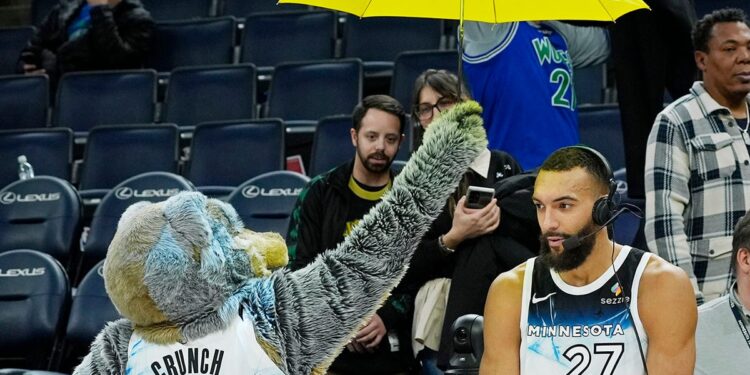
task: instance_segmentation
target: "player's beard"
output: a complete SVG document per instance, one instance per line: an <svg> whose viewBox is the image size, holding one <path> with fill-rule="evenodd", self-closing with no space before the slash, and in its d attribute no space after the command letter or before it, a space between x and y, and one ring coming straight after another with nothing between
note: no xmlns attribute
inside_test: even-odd
<svg viewBox="0 0 750 375"><path fill-rule="evenodd" d="M549 246L548 237L555 236L562 237L566 239L573 235L556 232L548 232L541 235L540 240L541 247L539 257L541 262L556 271L560 272L572 270L579 267L587 258L593 250L594 245L596 241L596 236L594 235L583 238L586 235L595 232L598 228L592 221L587 226L582 229L576 234L580 239L580 246L569 249L563 249L560 253L553 252Z"/></svg>
<svg viewBox="0 0 750 375"><path fill-rule="evenodd" d="M382 173L388 171L393 161L393 158L389 158L384 152L375 152L369 155L362 155L358 149L357 151L358 154L363 166L371 173ZM371 161L373 159L386 160L385 164L379 165L373 164Z"/></svg>

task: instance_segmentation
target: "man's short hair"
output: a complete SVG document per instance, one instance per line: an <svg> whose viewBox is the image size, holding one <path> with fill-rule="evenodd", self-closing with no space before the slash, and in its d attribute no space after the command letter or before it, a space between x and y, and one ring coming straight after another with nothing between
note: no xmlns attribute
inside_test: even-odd
<svg viewBox="0 0 750 375"><path fill-rule="evenodd" d="M706 15L696 23L692 33L693 44L696 50L704 52L709 52L709 42L712 36L714 26L719 23L731 23L740 22L748 24L747 15L741 9L733 8L722 9L716 10Z"/></svg>
<svg viewBox="0 0 750 375"><path fill-rule="evenodd" d="M582 168L599 182L604 193L609 192L609 182L612 177L608 168L598 156L591 152L581 147L564 147L552 153L544 162L540 167L540 171L569 171L578 167Z"/></svg>
<svg viewBox="0 0 750 375"><path fill-rule="evenodd" d="M736 272L737 262L737 255L740 248L750 248L750 211L740 218L740 219L735 226L732 243L732 248L730 268L733 273Z"/></svg>
<svg viewBox="0 0 750 375"><path fill-rule="evenodd" d="M353 128L358 132L361 126L361 122L369 109L378 109L396 116L399 120L399 133L403 135L406 118L403 108L397 100L387 95L373 95L365 97L355 108L352 115L353 121Z"/></svg>

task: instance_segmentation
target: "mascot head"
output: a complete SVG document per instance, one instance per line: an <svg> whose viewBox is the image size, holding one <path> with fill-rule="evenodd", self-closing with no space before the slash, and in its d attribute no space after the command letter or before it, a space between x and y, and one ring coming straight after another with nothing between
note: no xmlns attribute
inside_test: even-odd
<svg viewBox="0 0 750 375"><path fill-rule="evenodd" d="M240 301L234 294L249 278L268 276L273 269L285 266L287 262L287 249L283 238L275 233L256 233L245 229L235 210L228 204L195 192L183 192L159 203L139 202L128 208L120 220L117 231L109 247L104 267L105 284L108 294L121 315L132 322L135 330L149 341L160 344L188 341L224 327L238 311Z"/></svg>

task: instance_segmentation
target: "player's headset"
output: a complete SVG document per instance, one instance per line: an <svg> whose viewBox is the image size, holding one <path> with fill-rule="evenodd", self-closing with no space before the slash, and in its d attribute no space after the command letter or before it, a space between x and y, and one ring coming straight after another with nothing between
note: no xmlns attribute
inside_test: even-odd
<svg viewBox="0 0 750 375"><path fill-rule="evenodd" d="M606 173L608 181L608 192L606 196L600 198L594 203L592 211L592 216L594 224L601 226L606 225L610 220L615 212L617 206L614 200L614 196L617 190L617 184L614 178L614 175L606 158L601 153L594 149L583 145L575 145L566 147L564 148L581 150L595 157L604 169Z"/></svg>

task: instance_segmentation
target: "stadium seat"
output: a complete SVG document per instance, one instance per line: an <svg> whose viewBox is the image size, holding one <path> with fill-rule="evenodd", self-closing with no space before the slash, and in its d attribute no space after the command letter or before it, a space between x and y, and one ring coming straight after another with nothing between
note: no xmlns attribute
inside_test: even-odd
<svg viewBox="0 0 750 375"><path fill-rule="evenodd" d="M399 101L402 105L407 113L411 113L412 109L412 98L415 79L427 69L447 70L456 74L458 66L458 53L454 50L448 51L417 51L403 52L397 56L394 64L393 77L391 81L390 95Z"/></svg>
<svg viewBox="0 0 750 375"><path fill-rule="evenodd" d="M336 18L334 12L324 11L298 11L292 12L259 13L247 15L241 47L241 61L255 64L265 72L282 62L310 60L321 60L334 58L334 48L336 36L335 31Z"/></svg>
<svg viewBox="0 0 750 375"><path fill-rule="evenodd" d="M153 0L140 0L146 10L148 10L154 20L158 21L169 20L183 20L208 17L215 14L213 7L214 0L185 0L175 1Z"/></svg>
<svg viewBox="0 0 750 375"><path fill-rule="evenodd" d="M104 197L94 213L87 241L82 244L82 262L79 266L79 275L87 271L96 263L105 258L108 246L115 234L118 222L123 212L131 205L140 201L160 202L182 191L195 191L194 186L183 177L165 172L148 172L127 179L112 189Z"/></svg>
<svg viewBox="0 0 750 375"><path fill-rule="evenodd" d="M576 99L578 105L585 104L600 104L604 103L604 91L606 87L606 80L605 76L606 70L606 64L600 64L574 70L574 84Z"/></svg>
<svg viewBox="0 0 750 375"><path fill-rule="evenodd" d="M0 189L18 179L18 166L17 157L24 154L34 169L36 176L49 175L70 181L73 155L73 133L70 129L62 128L42 129L20 130L0 131Z"/></svg>
<svg viewBox="0 0 750 375"><path fill-rule="evenodd" d="M578 107L578 111L580 138L580 142L597 150L603 154L609 162L612 169L617 170L625 167L625 162L624 143L622 134L620 114L617 105L601 105L597 106Z"/></svg>
<svg viewBox="0 0 750 375"><path fill-rule="evenodd" d="M51 362L50 357L63 324L69 301L70 289L66 274L59 262L49 255L33 250L14 250L0 254L0 271L4 277L0 277L0 333L0 367L19 367L33 369L49 369Z"/></svg>
<svg viewBox="0 0 750 375"><path fill-rule="evenodd" d="M362 18L352 15L347 15L343 27L343 57L359 58L365 62L366 72L375 72L381 70L389 70L393 68L393 62L399 53L406 51L421 50L435 50L440 48L443 29L443 24L441 20L433 19L402 18L392 17L378 17Z"/></svg>
<svg viewBox="0 0 750 375"><path fill-rule="evenodd" d="M307 6L298 4L278 4L276 0L254 0L250 1L246 0L222 0L222 10L221 14L225 15L229 15L237 17L244 17L249 14L261 12L278 12L302 10L308 9Z"/></svg>
<svg viewBox="0 0 750 375"><path fill-rule="evenodd" d="M727 8L738 8L743 9L748 16L750 16L750 3L746 0L695 0L696 13L699 19L704 15L718 9Z"/></svg>
<svg viewBox="0 0 750 375"><path fill-rule="evenodd" d="M59 0L30 0L31 19L31 23L35 26L39 26L53 7L59 3Z"/></svg>
<svg viewBox="0 0 750 375"><path fill-rule="evenodd" d="M625 212L616 219L613 226L614 232L614 239L618 244L635 246L636 239L640 231L642 235L644 221L643 212L640 204L634 204L635 208L628 205L636 212ZM627 198L628 194L628 188L626 178L626 171L624 167L614 172L614 178L617 183L618 203L624 203L633 204L633 200Z"/></svg>
<svg viewBox="0 0 750 375"><path fill-rule="evenodd" d="M251 179L242 184L230 194L227 200L236 210L247 228L257 232L276 232L286 237L290 217L299 194L310 178L295 172L285 171L275 171L266 173Z"/></svg>
<svg viewBox="0 0 750 375"><path fill-rule="evenodd" d="M391 166L391 170L395 173L400 173L403 168L406 164L406 161L402 160L394 160Z"/></svg>
<svg viewBox="0 0 750 375"><path fill-rule="evenodd" d="M210 196L224 196L229 194L239 185L251 178L270 171L282 170L284 166L284 126L280 119L265 119L252 121L207 123L196 126L191 145L189 162L185 176L197 186L198 190Z"/></svg>
<svg viewBox="0 0 750 375"><path fill-rule="evenodd" d="M256 117L256 76L255 67L251 64L226 65L199 67L189 67L177 68L171 73L167 89L162 118L164 122L174 123L180 126L194 126L201 122L245 119L248 120Z"/></svg>
<svg viewBox="0 0 750 375"><path fill-rule="evenodd" d="M156 86L156 72L152 70L121 70L116 71L82 72L67 73L61 78L58 89L57 102L53 124L57 126L68 127L80 134L87 132L96 125L133 124L152 123L155 118Z"/></svg>
<svg viewBox="0 0 750 375"><path fill-rule="evenodd" d="M0 77L0 130L8 130L46 127L49 97L49 85L47 75L36 75L30 76L18 75Z"/></svg>
<svg viewBox="0 0 750 375"><path fill-rule="evenodd" d="M105 289L103 274L103 267L104 261L100 261L87 273L78 286L72 302L65 335L64 350L62 361L64 369L71 368L79 363L88 351L90 345L95 337L108 322L119 319L120 315L112 303Z"/></svg>
<svg viewBox="0 0 750 375"><path fill-rule="evenodd" d="M0 28L0 75L15 74L16 72L18 60L20 56L21 51L26 45L33 34L34 30L32 26L20 26L22 27Z"/></svg>
<svg viewBox="0 0 750 375"><path fill-rule="evenodd" d="M55 177L45 176L41 176L30 179L15 182L0 190L0 249L0 253L6 251L22 248L34 249L51 255L57 259L66 262L77 238L80 229L81 205L78 194L70 183Z"/></svg>
<svg viewBox="0 0 750 375"><path fill-rule="evenodd" d="M361 61L357 59L342 59L325 61L290 63L281 64L276 67L269 91L267 117L275 117L290 121L303 120L316 122L323 117L339 114L350 114L355 106L361 101L362 95L363 77Z"/></svg>
<svg viewBox="0 0 750 375"><path fill-rule="evenodd" d="M353 127L351 116L338 115L324 118L319 121L313 139L309 172L309 176L314 177L350 160L354 157L355 150L351 143L350 129Z"/></svg>
<svg viewBox="0 0 750 375"><path fill-rule="evenodd" d="M232 64L234 55L235 21L233 17L213 18L184 21L158 22L155 26L151 49L146 65L161 72L167 72L181 66Z"/></svg>
<svg viewBox="0 0 750 375"><path fill-rule="evenodd" d="M112 188L126 179L146 172L159 171L177 173L178 149L179 134L177 126L173 124L145 124L143 125L119 125L94 127L89 133L85 150L79 181L80 194L84 200L89 199L102 198Z"/></svg>

